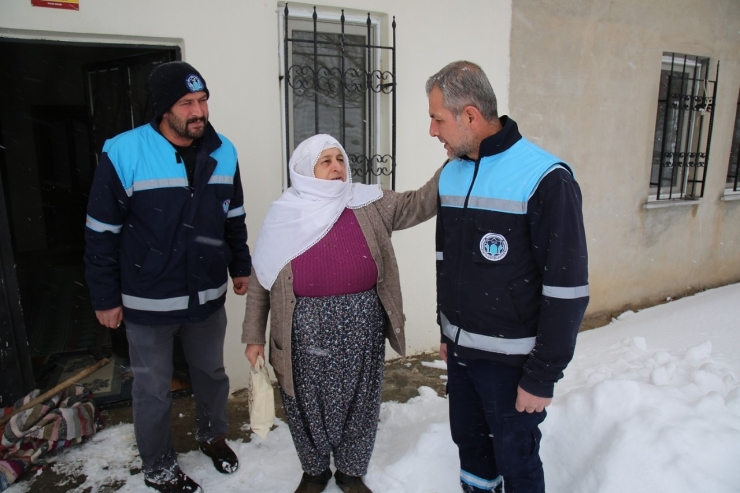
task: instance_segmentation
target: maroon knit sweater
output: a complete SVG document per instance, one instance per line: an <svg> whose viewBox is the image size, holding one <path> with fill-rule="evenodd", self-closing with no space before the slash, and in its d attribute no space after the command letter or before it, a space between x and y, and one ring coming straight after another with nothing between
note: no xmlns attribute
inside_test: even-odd
<svg viewBox="0 0 740 493"><path fill-rule="evenodd" d="M376 283L378 272L366 240L353 212L349 209L345 209L328 233L317 243L301 255L292 260L291 265L294 279L293 284L295 295L301 297L322 297L358 293L371 289Z"/></svg>

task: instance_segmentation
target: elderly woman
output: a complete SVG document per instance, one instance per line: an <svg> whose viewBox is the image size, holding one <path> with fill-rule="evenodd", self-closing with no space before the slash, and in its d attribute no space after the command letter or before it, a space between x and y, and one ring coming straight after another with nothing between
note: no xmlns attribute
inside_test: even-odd
<svg viewBox="0 0 740 493"><path fill-rule="evenodd" d="M271 311L270 362L277 376L291 434L304 472L296 493L323 491L331 477L330 458L334 457L336 483L345 492L371 492L362 480L372 454L380 408L386 336L395 352L405 355L404 323L399 274L391 239L392 231L412 227L436 215L439 172L419 190L400 193L351 182L348 157L340 144L330 135L316 135L298 145L288 165L292 185L270 208L257 240L241 341L247 344L245 353L252 365L264 351L267 318Z"/></svg>

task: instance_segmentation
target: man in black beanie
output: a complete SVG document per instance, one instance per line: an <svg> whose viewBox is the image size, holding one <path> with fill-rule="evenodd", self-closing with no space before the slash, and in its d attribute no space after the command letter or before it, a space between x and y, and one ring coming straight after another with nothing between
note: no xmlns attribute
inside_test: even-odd
<svg viewBox="0 0 740 493"><path fill-rule="evenodd" d="M132 372L134 426L146 485L160 492L200 492L200 486L179 469L170 431L173 337L179 332L190 373L196 405L196 436L200 450L210 458L218 471L227 474L237 470L239 461L224 439L227 428L226 405L230 383L224 369L223 352L226 323L224 304L230 274L235 294L245 295L251 267L242 190L236 149L228 139L217 133L209 122L208 101L210 93L202 76L194 67L181 61L157 65L149 77L155 115L154 121L106 140L90 194L86 227L86 275L98 321L113 330L125 321Z"/></svg>

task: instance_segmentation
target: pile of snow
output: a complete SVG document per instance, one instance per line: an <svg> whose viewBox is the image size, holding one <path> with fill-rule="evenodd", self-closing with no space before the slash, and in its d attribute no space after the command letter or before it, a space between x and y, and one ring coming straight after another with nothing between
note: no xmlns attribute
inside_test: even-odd
<svg viewBox="0 0 740 493"><path fill-rule="evenodd" d="M628 312L607 326L580 334L574 359L558 387L543 428L542 453L549 493L736 492L740 487L740 342L737 310L740 284L709 291L636 313ZM419 396L406 403L383 403L376 447L365 482L378 493L435 493L459 492L457 451L449 435L446 399L422 386ZM265 441L255 435L250 443L231 442L241 459L241 469L227 477L216 472L207 458L197 451L179 456L181 467L201 484L206 492L293 492L302 474L286 424L279 421ZM87 482L71 491L97 491L103 484L124 483L121 492L146 492L141 474L130 476L130 467L139 467L132 425L120 425L101 432L91 442L60 454L54 468L59 473L87 475ZM28 481L9 488L8 493L27 492ZM325 492L336 493L340 491L332 481ZM444 369L444 365L436 361L426 366Z"/></svg>
<svg viewBox="0 0 740 493"><path fill-rule="evenodd" d="M542 457L545 467L548 490L554 492L740 492L740 346L737 303L740 298L740 285L732 285L635 313L627 312L607 327L579 334L576 354L563 379L556 387L556 395L543 428Z"/></svg>

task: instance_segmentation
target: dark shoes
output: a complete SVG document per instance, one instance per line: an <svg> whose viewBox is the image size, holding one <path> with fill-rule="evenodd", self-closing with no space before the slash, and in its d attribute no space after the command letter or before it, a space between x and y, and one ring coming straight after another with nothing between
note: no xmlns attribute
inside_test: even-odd
<svg viewBox="0 0 740 493"><path fill-rule="evenodd" d="M335 482L344 493L373 493L364 483L361 477L350 476L337 470L335 474Z"/></svg>
<svg viewBox="0 0 740 493"><path fill-rule="evenodd" d="M145 473L145 485L161 493L203 493L201 487L189 477L182 472L176 464L170 468ZM199 442L199 449L212 460L215 467L220 473L229 474L235 472L239 465L237 456L226 443L224 434L207 442Z"/></svg>
<svg viewBox="0 0 740 493"><path fill-rule="evenodd" d="M194 481L180 470L178 466L175 466L174 469L161 470L145 474L145 484L149 487L161 493L203 493L201 487Z"/></svg>
<svg viewBox="0 0 740 493"><path fill-rule="evenodd" d="M238 459L236 455L228 445L225 440L225 436L222 435L209 441L199 442L199 448L202 453L211 458L216 469L221 473L226 474L230 474L234 472L238 469L239 465Z"/></svg>
<svg viewBox="0 0 740 493"><path fill-rule="evenodd" d="M324 471L324 472L317 476L312 476L305 472L304 472L300 483L298 487L295 491L295 493L320 493L325 489L332 476L332 471L328 469Z"/></svg>

